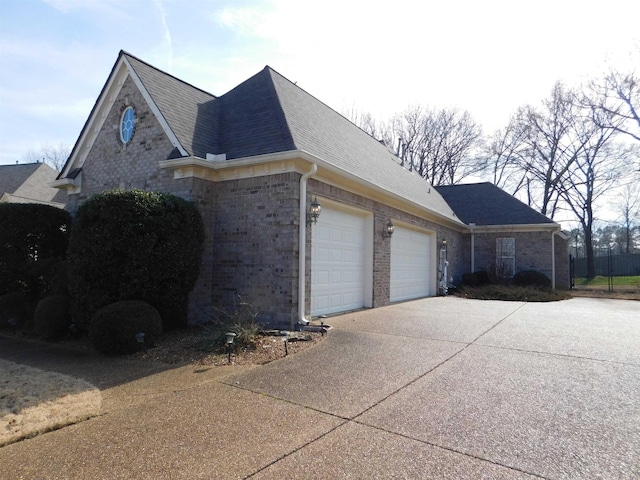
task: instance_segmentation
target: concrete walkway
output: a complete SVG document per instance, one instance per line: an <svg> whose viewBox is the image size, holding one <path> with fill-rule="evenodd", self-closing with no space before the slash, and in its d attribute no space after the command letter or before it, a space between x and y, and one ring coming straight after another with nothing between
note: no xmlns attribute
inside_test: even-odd
<svg viewBox="0 0 640 480"><path fill-rule="evenodd" d="M330 318L333 329L325 341L298 354L260 367L203 368L189 367L170 369L161 365L105 359L90 353L78 354L54 348L26 352L12 342L0 338L0 357L81 377L102 388L103 410L101 416L0 449L0 479L96 479L329 478L578 479L640 479L640 302L581 298L546 304L482 301L446 297L421 300Z"/></svg>

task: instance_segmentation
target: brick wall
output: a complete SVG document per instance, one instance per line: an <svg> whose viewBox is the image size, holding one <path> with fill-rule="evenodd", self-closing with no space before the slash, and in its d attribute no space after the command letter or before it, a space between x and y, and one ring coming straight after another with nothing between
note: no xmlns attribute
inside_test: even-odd
<svg viewBox="0 0 640 480"><path fill-rule="evenodd" d="M434 232L438 251L440 243L443 239L447 239L447 258L449 262L449 276L462 275L461 271L463 267L463 255L461 250L464 240L463 234L424 219L399 210L366 197L349 192L332 185L326 184L314 179L310 179L308 185L309 195L308 202L312 196L320 196L374 213L374 220L373 301L373 308L390 304L390 284L391 242L383 237L382 233L390 219ZM310 277L311 251L310 234L307 233L307 299L306 312L310 311Z"/></svg>
<svg viewBox="0 0 640 480"><path fill-rule="evenodd" d="M73 213L84 200L95 194L116 188L133 189L131 188L168 192L174 189L172 172L158 169L158 161L167 159L174 147L171 143L135 84L129 76L125 82L99 133L83 166L82 173L82 193L70 196L68 208ZM125 146L120 139L120 124L122 113L128 105L135 109L136 118L134 134L130 142Z"/></svg>
<svg viewBox="0 0 640 480"><path fill-rule="evenodd" d="M490 233L475 233L475 270L493 271L496 261L496 239L507 237L515 238L515 272L526 270L536 270L542 272L550 279L552 278L551 241L551 233L547 231L537 232L512 232ZM556 235L555 241L556 288L565 289L569 287L569 265L568 242Z"/></svg>
<svg viewBox="0 0 640 480"><path fill-rule="evenodd" d="M260 310L259 319L264 322L288 325L296 317L297 305L298 238L299 234L299 174L286 173L259 177L215 183L215 214L211 259L213 267L211 288L212 304L220 308L231 308L240 297Z"/></svg>

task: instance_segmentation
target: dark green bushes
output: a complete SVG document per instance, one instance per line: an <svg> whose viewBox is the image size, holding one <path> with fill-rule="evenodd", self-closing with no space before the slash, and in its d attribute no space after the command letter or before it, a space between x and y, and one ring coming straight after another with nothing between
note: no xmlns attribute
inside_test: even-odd
<svg viewBox="0 0 640 480"><path fill-rule="evenodd" d="M69 228L71 221L69 213L64 210L41 204L0 204L0 295L16 292L25 292L32 304L54 290L56 282L55 277L63 267L68 243Z"/></svg>
<svg viewBox="0 0 640 480"><path fill-rule="evenodd" d="M165 329L185 324L187 295L197 279L204 236L204 230L200 214L193 204L173 195L135 190L116 190L93 196L78 209L69 243L68 262L69 283L72 296L71 310L74 321L81 329L88 330L91 317L103 306L122 300L141 300L153 305L161 314Z"/></svg>
<svg viewBox="0 0 640 480"><path fill-rule="evenodd" d="M33 310L26 292L15 292L2 295L0 295L0 328L7 328L16 329L21 328L31 320L33 314Z"/></svg>
<svg viewBox="0 0 640 480"><path fill-rule="evenodd" d="M36 333L46 340L57 340L63 337L69 332L69 328L71 324L70 308L70 300L68 296L63 294L59 294L46 297L38 302L37 306L34 313L34 325Z"/></svg>
<svg viewBox="0 0 640 480"><path fill-rule="evenodd" d="M108 355L115 355L133 353L154 346L156 340L162 333L162 320L158 311L152 306L145 302L133 300L115 302L100 309L92 317L89 329L89 338L95 349Z"/></svg>
<svg viewBox="0 0 640 480"><path fill-rule="evenodd" d="M551 282L543 273L533 270L527 270L515 273L512 284L506 285L502 279L496 278L493 282L488 272L476 272L463 275L460 289L456 291L457 295L469 298L492 300L542 302L562 300L570 297L566 292L552 291L550 288Z"/></svg>
<svg viewBox="0 0 640 480"><path fill-rule="evenodd" d="M491 284L491 280L488 272L484 271L478 271L476 272L463 274L461 281L461 285L464 286L474 287L483 286Z"/></svg>
<svg viewBox="0 0 640 480"><path fill-rule="evenodd" d="M534 270L525 270L519 272L515 274L514 279L514 285L524 287L532 286L542 288L548 288L551 286L551 282L549 278L541 272Z"/></svg>

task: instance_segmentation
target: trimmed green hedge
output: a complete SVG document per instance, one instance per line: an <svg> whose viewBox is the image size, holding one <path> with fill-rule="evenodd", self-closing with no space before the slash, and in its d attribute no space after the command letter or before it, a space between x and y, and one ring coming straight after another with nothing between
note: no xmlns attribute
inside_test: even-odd
<svg viewBox="0 0 640 480"><path fill-rule="evenodd" d="M187 296L198 276L204 237L204 228L199 212L192 203L172 195L138 190L115 190L93 196L78 209L71 233L68 255L68 272L72 301L72 316L78 327L86 331L95 312L104 306L120 300L140 300L150 303L161 313L165 329L186 324L186 308Z"/></svg>
<svg viewBox="0 0 640 480"><path fill-rule="evenodd" d="M162 320L157 310L146 302L130 300L117 302L106 306L97 311L92 317L89 329L89 339L96 350L108 355L116 355L132 353L153 346L162 333Z"/></svg>
<svg viewBox="0 0 640 480"><path fill-rule="evenodd" d="M524 271L517 272L514 276L514 285L524 287L533 286L543 288L547 288L551 286L551 280L547 276L540 272L535 270L522 270Z"/></svg>
<svg viewBox="0 0 640 480"><path fill-rule="evenodd" d="M41 300L38 303L34 313L34 323L35 331L46 340L57 340L62 338L69 332L69 328L71 324L70 309L70 298L66 295L57 294L49 296Z"/></svg>
<svg viewBox="0 0 640 480"><path fill-rule="evenodd" d="M61 268L66 254L71 220L69 213L62 209L40 204L4 204L0 205L0 295L13 292L25 292L33 303L52 291L55 283L54 278Z"/></svg>

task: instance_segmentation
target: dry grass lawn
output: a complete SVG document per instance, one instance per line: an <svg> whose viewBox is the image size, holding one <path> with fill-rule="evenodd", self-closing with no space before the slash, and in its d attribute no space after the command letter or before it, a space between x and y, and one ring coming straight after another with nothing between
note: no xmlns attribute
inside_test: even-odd
<svg viewBox="0 0 640 480"><path fill-rule="evenodd" d="M99 414L101 405L101 393L97 388L83 380L60 374L0 360L0 447L11 443L90 418Z"/></svg>

